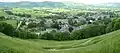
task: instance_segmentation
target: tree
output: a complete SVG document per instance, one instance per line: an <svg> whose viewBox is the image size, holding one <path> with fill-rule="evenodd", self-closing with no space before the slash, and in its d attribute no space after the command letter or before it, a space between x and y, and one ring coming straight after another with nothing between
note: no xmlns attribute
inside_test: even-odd
<svg viewBox="0 0 120 53"><path fill-rule="evenodd" d="M108 23L110 24L107 24L105 31L107 33L114 31L113 30L112 23Z"/></svg>
<svg viewBox="0 0 120 53"><path fill-rule="evenodd" d="M80 26L86 24L86 21L84 20L82 20L75 25Z"/></svg>
<svg viewBox="0 0 120 53"><path fill-rule="evenodd" d="M14 32L15 29L14 29L12 25L5 23L4 22L3 28L4 26L4 30L2 32L10 36L13 36Z"/></svg>
<svg viewBox="0 0 120 53"><path fill-rule="evenodd" d="M0 20L5 20L5 17L4 16L0 16Z"/></svg>
<svg viewBox="0 0 120 53"><path fill-rule="evenodd" d="M7 14L12 15L13 15L13 12L11 11L5 11Z"/></svg>
<svg viewBox="0 0 120 53"><path fill-rule="evenodd" d="M68 19L68 23L73 26L74 26L75 23L74 23L72 19Z"/></svg>
<svg viewBox="0 0 120 53"><path fill-rule="evenodd" d="M43 18L42 21L40 21L39 25L38 23L39 27L45 27L45 22L46 22Z"/></svg>
<svg viewBox="0 0 120 53"><path fill-rule="evenodd" d="M30 32L24 31L15 31L14 34L15 37L23 39L38 39L40 37L36 34L34 34Z"/></svg>
<svg viewBox="0 0 120 53"><path fill-rule="evenodd" d="M51 27L53 28L57 28L59 31L60 27L59 25L56 21L55 23L53 23Z"/></svg>
<svg viewBox="0 0 120 53"><path fill-rule="evenodd" d="M120 22L116 22L118 23L115 23L113 29L116 30L120 29Z"/></svg>
<svg viewBox="0 0 120 53"><path fill-rule="evenodd" d="M72 32L73 31L73 27L69 27L69 32Z"/></svg>
<svg viewBox="0 0 120 53"><path fill-rule="evenodd" d="M69 32L56 32L54 35L54 39L59 41L70 40L70 36Z"/></svg>
<svg viewBox="0 0 120 53"><path fill-rule="evenodd" d="M37 24L35 23L30 23L29 25L28 23L28 28L32 28L37 27Z"/></svg>
<svg viewBox="0 0 120 53"><path fill-rule="evenodd" d="M40 36L41 39L50 40L55 40L59 41L70 40L70 35L69 37L70 33L68 32L57 32L51 31L53 32L49 33L48 32L43 34L43 35Z"/></svg>
<svg viewBox="0 0 120 53"><path fill-rule="evenodd" d="M76 15L79 16L85 15L85 12L81 12Z"/></svg>
<svg viewBox="0 0 120 53"><path fill-rule="evenodd" d="M102 25L96 25L93 24L89 25L79 30L73 31L70 36L72 40L73 39L78 40L80 39L83 39L96 36L100 35L105 33L105 25L100 24Z"/></svg>
<svg viewBox="0 0 120 53"><path fill-rule="evenodd" d="M34 33L28 32L23 30L23 31L18 30L16 31L12 25L2 22L0 24L0 29L1 27L0 32L1 32L9 36L14 37L25 39L38 39L39 38L37 34L32 34Z"/></svg>
<svg viewBox="0 0 120 53"><path fill-rule="evenodd" d="M111 20L110 18L106 18L101 21L104 22L104 24L108 24L112 21Z"/></svg>
<svg viewBox="0 0 120 53"><path fill-rule="evenodd" d="M42 39L49 40L53 40L54 38L53 39L53 34L51 33L47 33L49 32L43 34L43 36L42 34L40 38Z"/></svg>
<svg viewBox="0 0 120 53"><path fill-rule="evenodd" d="M4 29L4 24L5 24L7 23L0 22L0 31L1 33Z"/></svg>
<svg viewBox="0 0 120 53"><path fill-rule="evenodd" d="M120 18L115 18L112 20L112 24L113 30L112 28L113 31L116 30L120 29Z"/></svg>
<svg viewBox="0 0 120 53"><path fill-rule="evenodd" d="M77 40L82 39L82 35L83 35L81 30L75 30L77 31L73 31L70 36L70 39L75 40Z"/></svg>

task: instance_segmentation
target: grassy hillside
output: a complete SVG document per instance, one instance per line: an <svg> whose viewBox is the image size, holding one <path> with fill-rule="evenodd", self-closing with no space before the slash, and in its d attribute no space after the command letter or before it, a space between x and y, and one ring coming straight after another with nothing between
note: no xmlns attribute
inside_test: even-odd
<svg viewBox="0 0 120 53"><path fill-rule="evenodd" d="M113 32L100 36L87 39L80 40L68 41L58 41L60 42L56 41L40 40L23 40L16 38L9 37L4 35L5 34L0 33L0 53L120 53L120 41L119 43L120 39L120 30Z"/></svg>

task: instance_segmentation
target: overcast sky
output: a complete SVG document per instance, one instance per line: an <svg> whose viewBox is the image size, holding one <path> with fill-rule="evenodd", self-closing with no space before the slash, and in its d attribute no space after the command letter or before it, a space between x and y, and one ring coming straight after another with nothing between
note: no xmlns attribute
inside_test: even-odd
<svg viewBox="0 0 120 53"><path fill-rule="evenodd" d="M36 2L49 1L59 2L62 1L71 1L81 3L91 4L94 3L92 4L99 3L106 3L113 2L111 3L115 2L119 3L118 2L120 3L120 0L0 0L0 2L13 2L26 1L32 1Z"/></svg>

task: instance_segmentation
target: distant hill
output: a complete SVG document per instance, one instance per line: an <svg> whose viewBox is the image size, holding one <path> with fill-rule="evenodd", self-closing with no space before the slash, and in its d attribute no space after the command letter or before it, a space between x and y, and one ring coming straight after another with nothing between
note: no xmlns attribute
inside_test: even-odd
<svg viewBox="0 0 120 53"><path fill-rule="evenodd" d="M22 1L20 2L0 2L0 7L22 7L26 8L37 7L50 7L55 8L56 7L60 7L60 8L65 6L63 3L59 2L53 2L49 1L39 2L30 2L26 1Z"/></svg>
<svg viewBox="0 0 120 53"><path fill-rule="evenodd" d="M94 7L98 7L111 8L120 8L120 3L101 3L103 4L100 4L90 5Z"/></svg>
<svg viewBox="0 0 120 53"><path fill-rule="evenodd" d="M94 8L92 7L103 8L103 7L106 8L120 8L120 3L110 3L96 4L84 4L80 3L66 2L54 2L50 1L38 2L32 2L26 1L22 1L20 2L0 2L0 7L16 7L27 8L38 7L42 7L55 8L86 8L90 7Z"/></svg>

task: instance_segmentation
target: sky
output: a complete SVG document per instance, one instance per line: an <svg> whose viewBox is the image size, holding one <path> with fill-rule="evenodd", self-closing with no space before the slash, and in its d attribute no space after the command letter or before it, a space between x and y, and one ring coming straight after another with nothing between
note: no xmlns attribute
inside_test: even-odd
<svg viewBox="0 0 120 53"><path fill-rule="evenodd" d="M115 2L120 3L120 0L0 0L0 2L13 2L26 1L38 2L47 1L52 1L57 2L66 1L70 1L79 3L92 4L105 3L109 3L113 2L111 3Z"/></svg>

